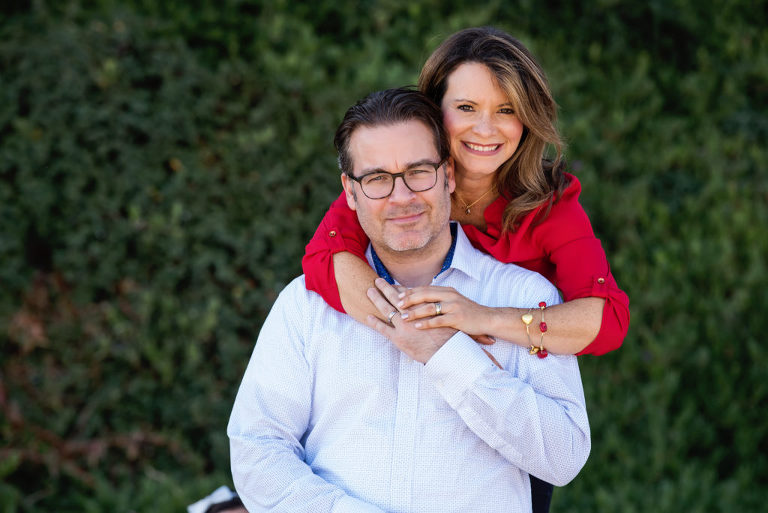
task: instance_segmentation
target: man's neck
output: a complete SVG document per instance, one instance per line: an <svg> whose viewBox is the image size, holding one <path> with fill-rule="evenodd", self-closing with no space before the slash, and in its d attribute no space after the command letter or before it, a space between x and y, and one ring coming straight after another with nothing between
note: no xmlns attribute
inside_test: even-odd
<svg viewBox="0 0 768 513"><path fill-rule="evenodd" d="M394 280L400 284L408 287L412 287L429 285L434 277L440 273L448 253L451 248L453 240L450 227L446 227L439 237L426 246L417 250L401 251L394 251L388 248L372 244L373 249L381 262Z"/></svg>

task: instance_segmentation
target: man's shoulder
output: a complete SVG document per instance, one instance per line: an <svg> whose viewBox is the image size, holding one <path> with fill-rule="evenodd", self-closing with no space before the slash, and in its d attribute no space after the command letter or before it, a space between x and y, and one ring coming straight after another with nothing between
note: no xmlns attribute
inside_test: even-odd
<svg viewBox="0 0 768 513"><path fill-rule="evenodd" d="M534 303L548 299L547 303L552 304L558 295L556 287L542 275L536 272L511 263L504 263L497 261L491 257L487 257L492 261L488 263L488 269L484 278L490 285L515 291L516 296L527 300L535 299Z"/></svg>
<svg viewBox="0 0 768 513"><path fill-rule="evenodd" d="M513 300L513 304L507 304L504 306L511 306L526 307L537 304L542 300L550 304L560 303L556 287L540 274L512 263L503 263L475 248L468 242L463 248L464 272L484 284L483 290L493 296L498 296L499 292L503 291L502 296Z"/></svg>
<svg viewBox="0 0 768 513"><path fill-rule="evenodd" d="M269 312L262 327L262 331L283 333L290 338L295 338L296 343L307 344L313 340L318 332L325 332L327 328L338 328L346 315L339 313L327 304L317 292L306 290L304 274L295 278L280 291Z"/></svg>
<svg viewBox="0 0 768 513"><path fill-rule="evenodd" d="M469 274L482 274L478 277L483 281L487 281L490 276L504 276L506 279L537 282L543 286L552 285L549 281L538 273L525 268L513 263L507 263L501 262L490 255L474 247L464 235L463 239L462 250L465 254L463 259L465 262L463 266L468 269L462 269Z"/></svg>
<svg viewBox="0 0 768 513"><path fill-rule="evenodd" d="M296 277L290 282L280 291L274 304L273 308L278 305L285 306L289 306L300 309L322 309L328 306L319 294L306 288L306 282L305 275L303 274Z"/></svg>

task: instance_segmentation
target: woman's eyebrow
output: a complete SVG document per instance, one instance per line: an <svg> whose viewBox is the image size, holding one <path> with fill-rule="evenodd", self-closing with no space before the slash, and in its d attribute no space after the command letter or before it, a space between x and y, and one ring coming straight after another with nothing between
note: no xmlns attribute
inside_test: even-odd
<svg viewBox="0 0 768 513"><path fill-rule="evenodd" d="M477 102L469 99L463 98L457 98L450 100L453 102L470 103L475 105L479 104ZM513 102L505 102L500 104L496 107L514 107L512 103Z"/></svg>

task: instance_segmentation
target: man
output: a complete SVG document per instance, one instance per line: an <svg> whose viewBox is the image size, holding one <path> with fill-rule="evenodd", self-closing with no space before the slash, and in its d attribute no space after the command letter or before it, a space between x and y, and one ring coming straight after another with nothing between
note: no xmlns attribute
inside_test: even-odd
<svg viewBox="0 0 768 513"><path fill-rule="evenodd" d="M306 291L301 276L283 290L265 322L236 399L228 429L235 486L248 511L325 512L530 512L529 473L560 486L572 480L586 461L590 447L589 429L576 357L552 355L545 359L529 355L527 349L500 341L488 349L499 366L468 335L451 329L417 330L397 316L395 288L376 282L390 301L373 288L369 295L390 324L372 318L368 327L332 309L315 293ZM472 248L462 231L449 221L450 194L456 186L440 109L416 91L399 89L373 93L348 111L335 137L347 199L371 241L369 260L381 275L404 286L449 285L476 302L494 306L536 306L541 299L550 304L559 302L556 289L538 274L498 262Z"/></svg>

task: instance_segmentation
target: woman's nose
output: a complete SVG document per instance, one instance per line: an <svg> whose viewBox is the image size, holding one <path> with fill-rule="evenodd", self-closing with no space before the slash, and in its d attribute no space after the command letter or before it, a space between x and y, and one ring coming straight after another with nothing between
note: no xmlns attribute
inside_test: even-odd
<svg viewBox="0 0 768 513"><path fill-rule="evenodd" d="M481 114L473 127L473 131L479 135L486 136L492 135L495 131L495 125L494 125L490 115L486 114Z"/></svg>

